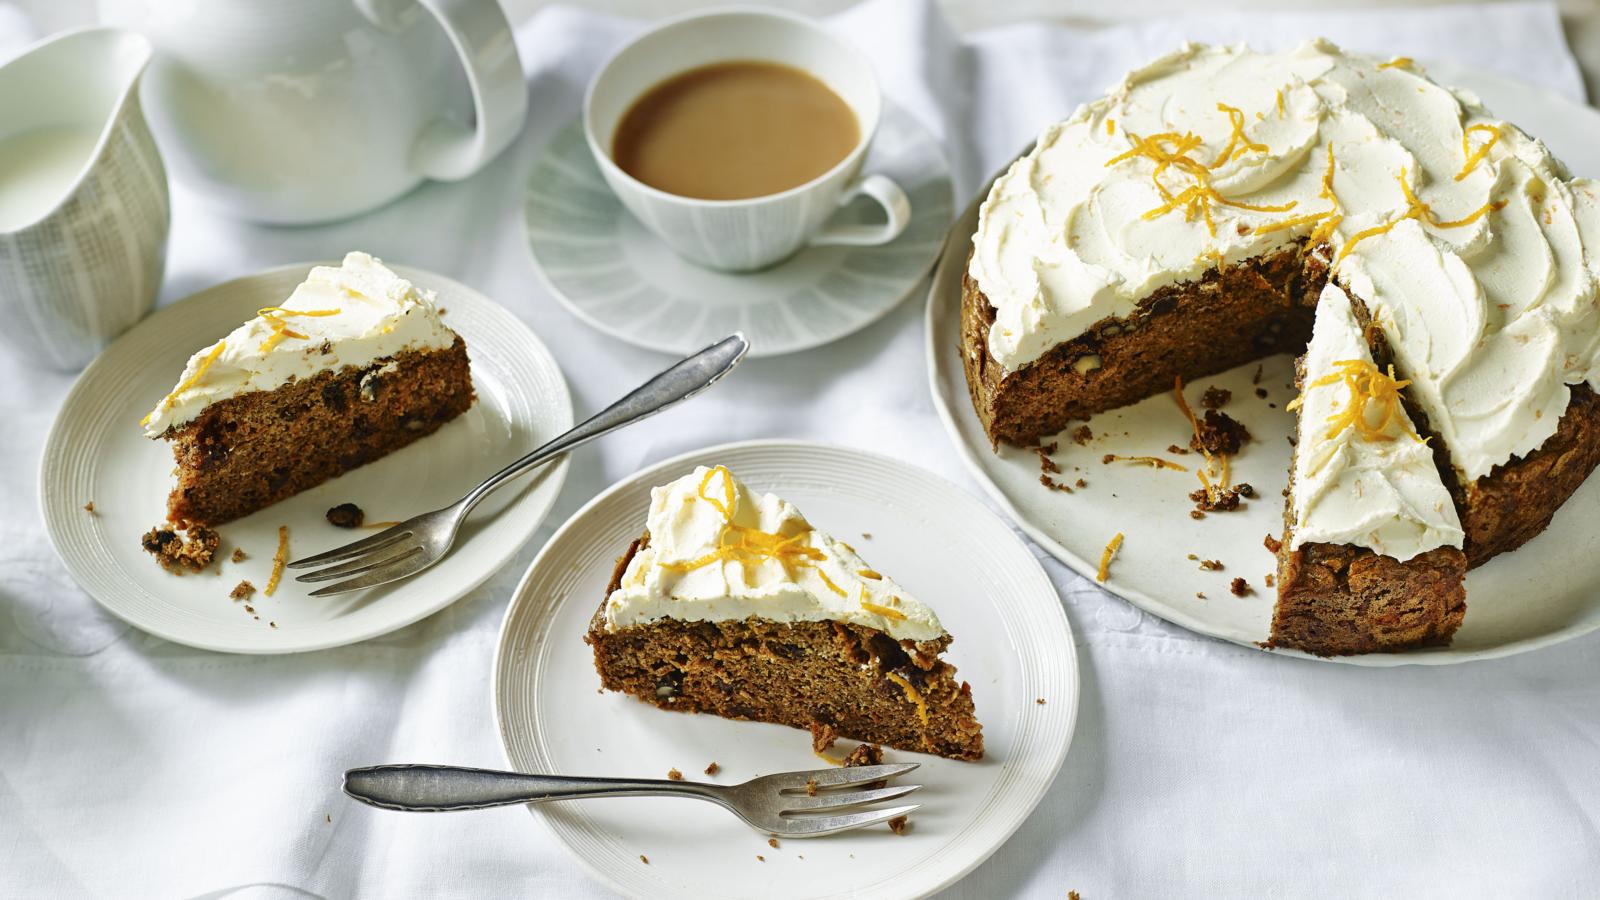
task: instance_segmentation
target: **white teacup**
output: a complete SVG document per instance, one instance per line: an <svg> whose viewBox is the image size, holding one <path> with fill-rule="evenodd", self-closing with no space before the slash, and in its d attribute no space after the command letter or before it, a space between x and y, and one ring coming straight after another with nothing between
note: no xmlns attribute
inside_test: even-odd
<svg viewBox="0 0 1600 900"><path fill-rule="evenodd" d="M735 8L699 13L667 21L621 48L606 62L590 84L584 101L584 129L588 144L607 183L633 215L681 256L710 268L731 271L756 270L786 258L809 244L878 245L898 237L910 220L910 203L904 191L885 176L859 173L881 116L882 98L870 63L859 53L809 19L780 11ZM670 194L633 178L615 163L611 154L615 131L631 105L651 88L679 73L709 64L752 59L783 64L808 72L832 90L855 112L861 138L848 155L827 172L806 183L778 193L740 200L706 200ZM829 224L836 210L861 195L871 198L886 211L883 225Z"/></svg>

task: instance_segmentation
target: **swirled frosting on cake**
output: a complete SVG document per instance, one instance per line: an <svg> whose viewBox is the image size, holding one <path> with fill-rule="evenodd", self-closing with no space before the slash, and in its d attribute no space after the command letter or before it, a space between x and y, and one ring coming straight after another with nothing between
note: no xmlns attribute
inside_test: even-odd
<svg viewBox="0 0 1600 900"><path fill-rule="evenodd" d="M1303 362L1294 472L1292 549L1309 542L1358 545L1403 561L1440 546L1462 547L1464 535L1452 500L1439 475L1430 447L1420 437L1400 402L1398 390L1404 385L1376 367L1347 295L1335 285L1327 285L1317 308L1313 334Z"/></svg>
<svg viewBox="0 0 1600 900"><path fill-rule="evenodd" d="M1591 182L1571 179L1541 143L1486 112L1473 96L1432 83L1411 60L1377 61L1350 55L1323 40L1280 55L1192 44L1130 74L1120 86L1042 133L1033 149L998 179L982 207L970 273L996 311L987 350L1008 372L1020 369L1103 318L1131 314L1139 300L1160 287L1196 278L1209 269L1268 254L1302 240L1326 249L1335 281L1365 302L1393 348L1399 373L1467 484L1546 442L1569 402L1569 384L1597 380L1600 311L1595 305L1600 208Z"/></svg>
<svg viewBox="0 0 1600 900"><path fill-rule="evenodd" d="M813 528L793 505L773 495L753 492L724 467L701 468L653 491L647 522L649 541L631 558L618 587L607 599L604 616L608 632L664 618L686 621L743 620L752 616L779 622L840 621L879 630L898 640L929 641L946 635L936 615L893 580L871 569L847 544Z"/></svg>
<svg viewBox="0 0 1600 900"><path fill-rule="evenodd" d="M257 316L190 358L175 388L141 421L147 435L156 439L172 427L187 424L213 403L253 391L272 390L288 382L348 366L360 367L408 350L437 350L451 347L457 336L439 320L432 291L422 291L367 253L350 252L339 267L317 266L280 306L263 308Z"/></svg>

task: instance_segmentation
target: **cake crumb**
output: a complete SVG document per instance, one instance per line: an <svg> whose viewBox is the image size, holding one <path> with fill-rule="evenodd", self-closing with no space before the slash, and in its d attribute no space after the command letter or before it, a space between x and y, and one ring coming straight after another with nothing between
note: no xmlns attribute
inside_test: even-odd
<svg viewBox="0 0 1600 900"><path fill-rule="evenodd" d="M1046 703L1045 698L1036 698L1036 705L1045 705Z"/></svg>
<svg viewBox="0 0 1600 900"><path fill-rule="evenodd" d="M818 721L813 721L810 726L812 741L813 752L819 754L825 753L832 746L839 736L836 728L830 724Z"/></svg>
<svg viewBox="0 0 1600 900"><path fill-rule="evenodd" d="M1202 592L1196 592L1195 597L1201 600L1205 600L1207 599L1206 595Z"/></svg>
<svg viewBox="0 0 1600 900"><path fill-rule="evenodd" d="M1078 478L1075 483L1075 488L1081 489L1085 488L1089 485L1086 480L1082 478Z"/></svg>
<svg viewBox="0 0 1600 900"><path fill-rule="evenodd" d="M1205 512L1199 509L1194 509L1189 512L1190 517L1197 520L1205 518Z"/></svg>
<svg viewBox="0 0 1600 900"><path fill-rule="evenodd" d="M275 621L269 621L269 626L275 629L277 626Z"/></svg>
<svg viewBox="0 0 1600 900"><path fill-rule="evenodd" d="M721 771L721 767L716 761L712 761L704 770L704 774L708 776L716 776Z"/></svg>
<svg viewBox="0 0 1600 900"><path fill-rule="evenodd" d="M1081 899L1077 891L1073 890L1069 890L1067 900L1081 900Z"/></svg>
<svg viewBox="0 0 1600 900"><path fill-rule="evenodd" d="M778 841L776 837L769 837L767 842L770 847L776 849L780 846Z"/></svg>
<svg viewBox="0 0 1600 900"><path fill-rule="evenodd" d="M1236 577L1230 584L1230 590L1232 594L1238 597L1245 597L1253 592L1251 587L1243 577Z"/></svg>
<svg viewBox="0 0 1600 900"><path fill-rule="evenodd" d="M814 779L809 779L805 785L806 794L813 797L817 795L818 791L818 782Z"/></svg>
<svg viewBox="0 0 1600 900"><path fill-rule="evenodd" d="M246 580L241 580L233 589L230 593L230 598L236 601L247 599L255 594L256 589L250 581Z"/></svg>
<svg viewBox="0 0 1600 900"><path fill-rule="evenodd" d="M642 863L648 865L649 861L647 857L643 854L639 854L639 859Z"/></svg>
<svg viewBox="0 0 1600 900"><path fill-rule="evenodd" d="M1201 559L1199 562L1199 569L1206 571L1221 571L1224 567L1220 560L1211 560Z"/></svg>
<svg viewBox="0 0 1600 900"><path fill-rule="evenodd" d="M1196 510L1208 512L1236 510L1241 504L1241 498L1252 498L1256 495L1253 486L1247 483L1240 483L1228 488L1218 488L1211 492L1201 489L1191 492L1188 497L1196 503Z"/></svg>
<svg viewBox="0 0 1600 900"><path fill-rule="evenodd" d="M765 862L765 860L764 856L758 854L758 855L755 856L758 861Z"/></svg>
<svg viewBox="0 0 1600 900"><path fill-rule="evenodd" d="M1175 444L1171 444L1167 449L1168 452L1178 455L1187 455L1191 452L1188 448L1181 447Z"/></svg>
<svg viewBox="0 0 1600 900"><path fill-rule="evenodd" d="M350 529L361 527L365 519L364 511L357 504L346 502L327 509L326 516L327 521L336 527Z"/></svg>
<svg viewBox="0 0 1600 900"><path fill-rule="evenodd" d="M1264 367L1264 364L1259 364L1253 375L1252 380L1252 385L1258 385L1262 379Z"/></svg>
<svg viewBox="0 0 1600 900"><path fill-rule="evenodd" d="M1074 492L1072 487L1064 483L1056 481L1047 474L1041 474L1039 477L1040 484L1050 490L1059 492L1070 493Z"/></svg>
<svg viewBox="0 0 1600 900"><path fill-rule="evenodd" d="M141 545L146 552L150 553L165 570L173 574L182 575L185 570L199 573L210 564L221 539L216 531L198 525L185 530L186 537L179 535L175 526L167 524L154 527L141 537Z"/></svg>
<svg viewBox="0 0 1600 900"><path fill-rule="evenodd" d="M1254 392L1259 399L1267 399L1269 395L1268 391L1266 389L1257 387Z"/></svg>
<svg viewBox="0 0 1600 900"><path fill-rule="evenodd" d="M683 781L683 776L681 771L675 768L670 768L667 774L667 779L674 781Z"/></svg>
<svg viewBox="0 0 1600 900"><path fill-rule="evenodd" d="M866 532L862 532L861 537L865 540L872 540L874 536L870 533Z"/></svg>
<svg viewBox="0 0 1600 900"><path fill-rule="evenodd" d="M1269 572L1264 577L1265 586L1270 588L1275 586L1276 581L1275 574Z"/></svg>
<svg viewBox="0 0 1600 900"><path fill-rule="evenodd" d="M83 509L91 515L97 515L95 504L92 500L84 504Z"/></svg>
<svg viewBox="0 0 1600 900"><path fill-rule="evenodd" d="M1281 550L1282 542L1271 534L1269 533L1263 537L1263 546L1271 553L1276 554Z"/></svg>
<svg viewBox="0 0 1600 900"><path fill-rule="evenodd" d="M325 822L330 823L331 823L331 814L325 814Z"/></svg>
<svg viewBox="0 0 1600 900"><path fill-rule="evenodd" d="M883 753L881 745L863 743L854 748L845 758L842 763L843 768L880 765L883 761Z"/></svg>
<svg viewBox="0 0 1600 900"><path fill-rule="evenodd" d="M1080 445L1086 445L1089 441L1093 439L1093 433L1088 425L1082 425L1075 429L1071 434L1071 439L1076 443Z"/></svg>
<svg viewBox="0 0 1600 900"><path fill-rule="evenodd" d="M1228 404L1231 399L1231 390L1209 385L1201 397L1201 405L1208 410L1219 410Z"/></svg>
<svg viewBox="0 0 1600 900"><path fill-rule="evenodd" d="M911 827L907 816L903 815L888 820L887 825L894 834L899 835L904 835L908 833Z"/></svg>
<svg viewBox="0 0 1600 900"><path fill-rule="evenodd" d="M230 559L233 563L241 563L249 557L242 548L235 547L232 552Z"/></svg>
<svg viewBox="0 0 1600 900"><path fill-rule="evenodd" d="M255 608L247 603L244 607L245 611L250 614L255 614Z"/></svg>
<svg viewBox="0 0 1600 900"><path fill-rule="evenodd" d="M1211 454L1235 455L1251 438L1248 429L1241 423L1226 414L1214 409L1207 409L1203 418L1196 420L1196 432L1189 441L1190 449Z"/></svg>

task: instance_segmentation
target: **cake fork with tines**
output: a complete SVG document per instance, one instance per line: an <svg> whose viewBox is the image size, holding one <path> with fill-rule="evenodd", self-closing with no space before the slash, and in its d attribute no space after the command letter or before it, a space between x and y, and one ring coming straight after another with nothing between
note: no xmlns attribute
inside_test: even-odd
<svg viewBox="0 0 1600 900"><path fill-rule="evenodd" d="M428 812L469 810L562 799L655 796L683 797L712 802L730 811L755 829L777 837L808 838L864 827L907 815L921 806L916 804L870 809L859 808L904 797L922 785L871 786L917 769L918 763L893 764L778 773L731 785L671 780L554 776L437 765L387 765L347 770L342 790L354 799L385 809Z"/></svg>
<svg viewBox="0 0 1600 900"><path fill-rule="evenodd" d="M750 347L743 334L735 333L668 368L601 412L492 475L452 505L413 517L372 536L311 557L288 562L288 569L325 567L297 577L296 582L311 583L341 579L338 583L310 592L316 597L369 588L405 578L433 565L449 551L462 523L481 500L513 479L595 438L638 421L692 397L721 379L739 363Z"/></svg>

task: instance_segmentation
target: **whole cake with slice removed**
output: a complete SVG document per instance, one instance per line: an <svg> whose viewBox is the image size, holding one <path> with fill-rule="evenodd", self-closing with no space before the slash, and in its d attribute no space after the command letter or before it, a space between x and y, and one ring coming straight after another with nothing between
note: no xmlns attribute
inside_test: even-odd
<svg viewBox="0 0 1600 900"><path fill-rule="evenodd" d="M997 179L983 203L962 290L961 353L974 410L993 444L1034 445L1080 420L1267 355L1304 352L1317 326L1351 353L1344 359L1314 357L1303 388L1320 394L1355 383L1385 391L1383 427L1338 413L1351 433L1330 439L1350 465L1316 473L1301 467L1323 460L1307 447L1297 449L1289 530L1281 544L1279 602L1271 643L1327 654L1402 649L1446 642L1463 615L1457 553L1475 567L1536 537L1600 461L1600 188L1570 174L1542 143L1484 109L1472 95L1434 83L1407 57L1380 62L1316 40L1284 53L1190 44L1129 74L1121 84L1041 134L1034 147ZM1409 506L1424 480L1431 505L1444 490L1455 516ZM1388 522L1350 517L1353 509L1375 517L1368 488L1384 491ZM1345 315L1357 316L1366 356L1347 340ZM1390 433L1403 425L1426 441L1427 455ZM1301 412L1302 433L1329 429L1325 416ZM1207 452L1206 470L1226 481L1226 458ZM1429 600L1402 600L1425 584Z"/></svg>
<svg viewBox="0 0 1600 900"><path fill-rule="evenodd" d="M941 657L952 641L934 612L885 575L871 569L847 544L813 528L793 505L773 495L753 492L724 467L703 467L653 491L645 532L622 554L587 634L604 688L629 693L662 708L783 724L803 729L821 727L853 739L964 760L981 759L984 745L969 687Z"/></svg>
<svg viewBox="0 0 1600 900"><path fill-rule="evenodd" d="M338 267L316 267L282 304L261 309L257 316L191 357L174 388L141 422L148 437L170 441L175 457L177 482L168 498L168 519L179 525L214 525L239 518L387 454L433 432L469 408L475 400L465 342L442 322L431 292L421 291L368 254L352 251Z"/></svg>

